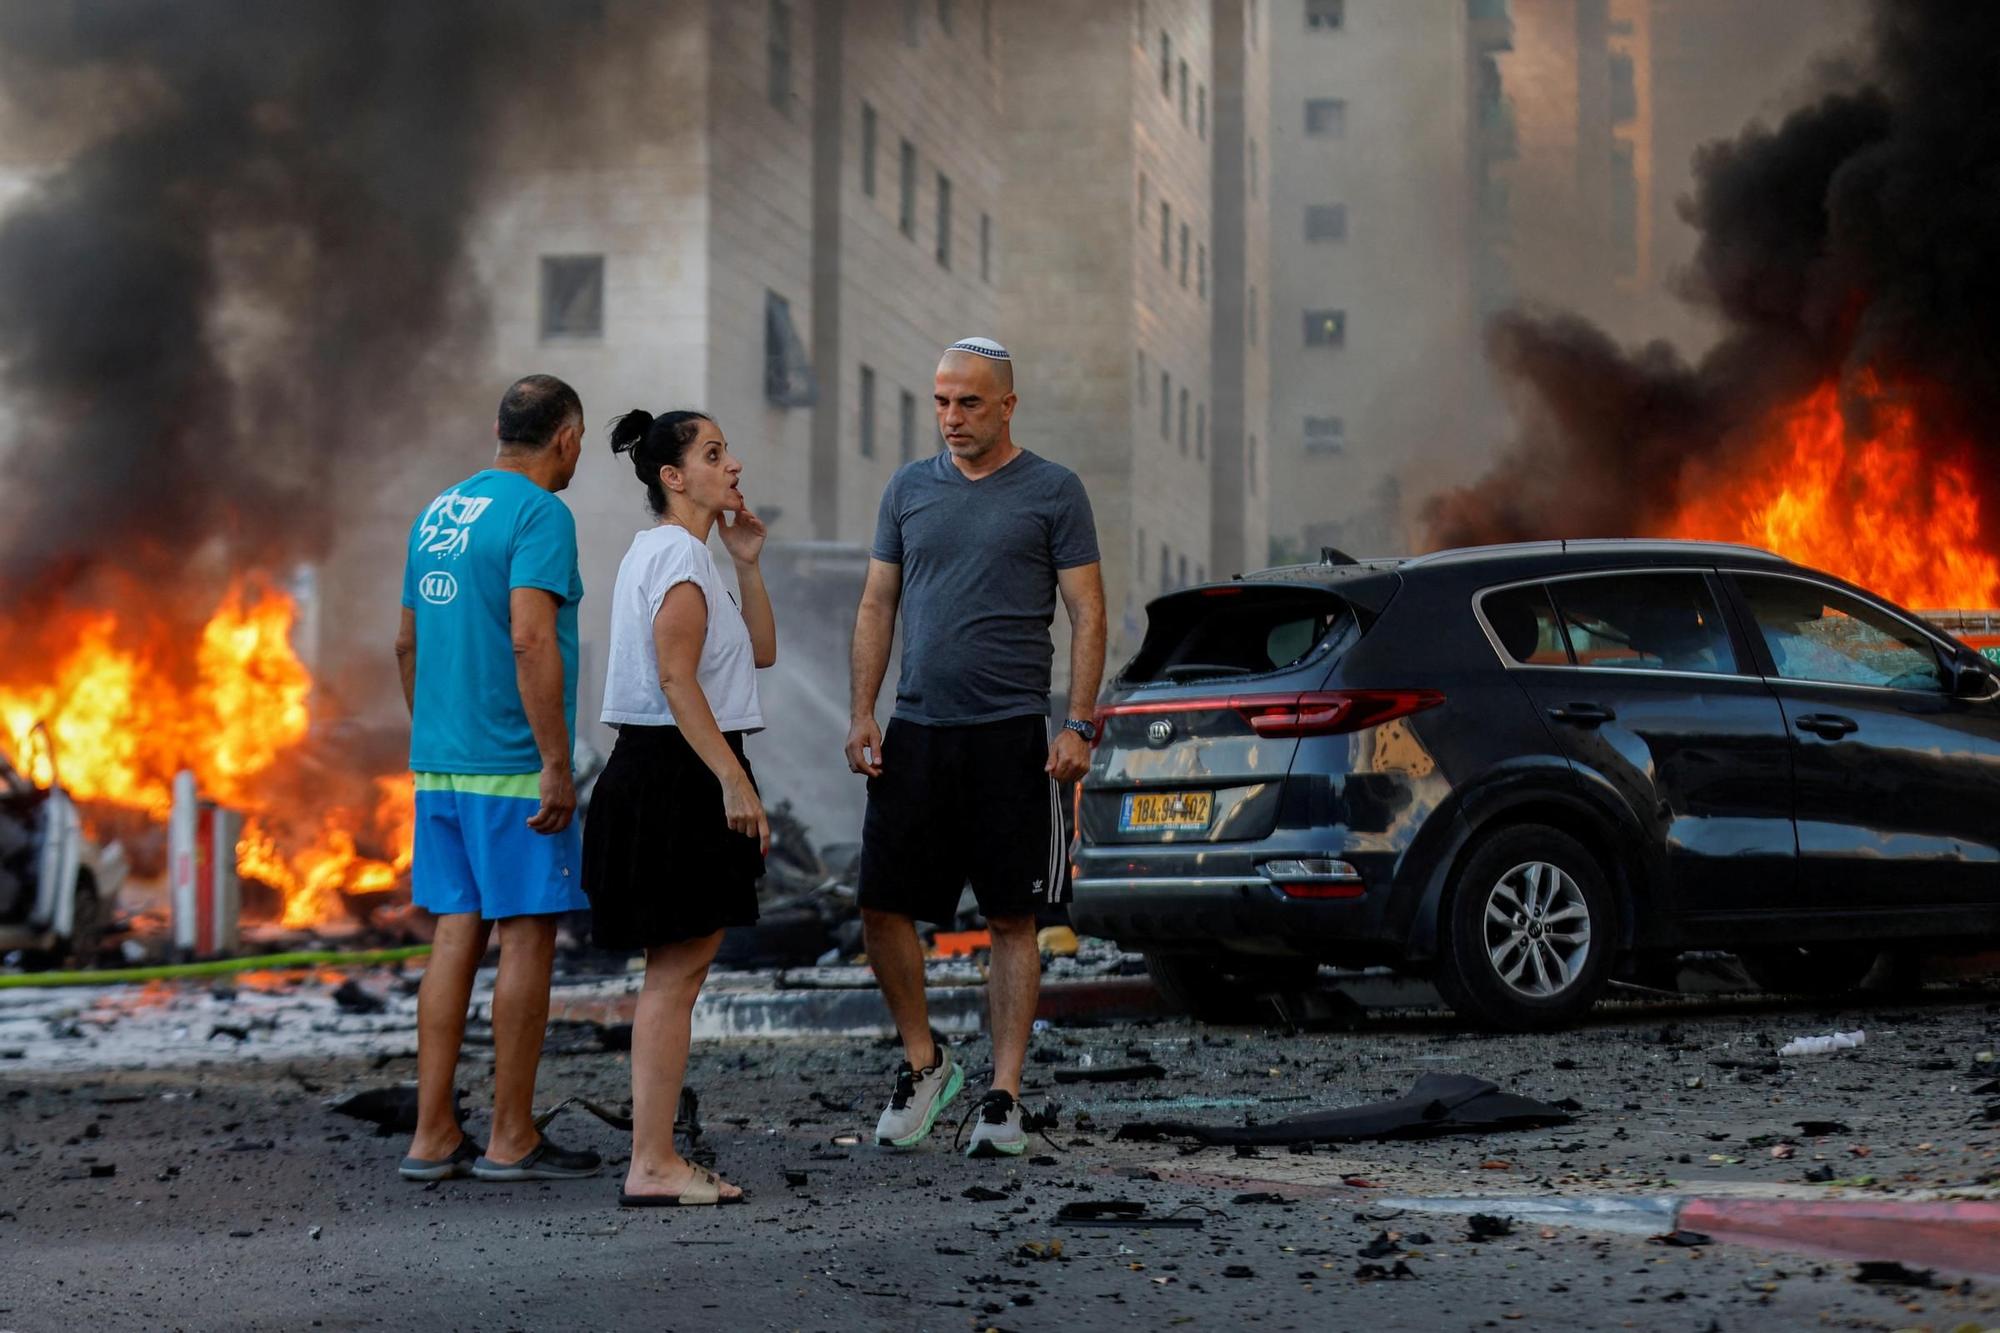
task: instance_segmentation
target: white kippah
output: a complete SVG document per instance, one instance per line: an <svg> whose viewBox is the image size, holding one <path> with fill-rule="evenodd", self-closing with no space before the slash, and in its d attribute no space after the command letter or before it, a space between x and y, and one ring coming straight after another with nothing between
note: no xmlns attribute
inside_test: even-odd
<svg viewBox="0 0 2000 1333"><path fill-rule="evenodd" d="M954 352L964 352L995 360L1011 360L1009 352L999 342L983 337L971 337L954 343L946 350Z"/></svg>

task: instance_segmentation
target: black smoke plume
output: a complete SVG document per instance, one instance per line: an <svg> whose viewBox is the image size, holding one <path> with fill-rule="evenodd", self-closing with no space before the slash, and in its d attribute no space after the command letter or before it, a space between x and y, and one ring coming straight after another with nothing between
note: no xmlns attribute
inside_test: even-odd
<svg viewBox="0 0 2000 1333"><path fill-rule="evenodd" d="M1775 129L1753 124L1733 140L1706 145L1696 161L1696 189L1681 211L1702 237L1682 294L1722 316L1726 333L1692 364L1662 342L1626 351L1588 322L1571 315L1510 311L1488 328L1489 352L1514 398L1520 433L1497 466L1477 484L1433 497L1422 514L1432 546L1559 537L1645 535L1679 510L1684 489L1727 474L1770 411L1825 383L1839 384L1851 425L1863 429L1877 391L1915 405L1926 432L1970 447L1974 479L1990 502L2000 496L2000 217L2000 4L1942 0L1877 0L1859 78L1788 115Z"/></svg>
<svg viewBox="0 0 2000 1333"><path fill-rule="evenodd" d="M91 576L114 566L167 585L199 555L204 568L279 567L326 550L344 470L411 445L409 413L431 365L485 326L463 265L469 225L494 186L509 136L575 119L588 91L631 44L644 7L561 0L8 0L0 5L0 82L11 143L34 154L29 192L0 219L0 378L9 411L0 443L0 606L71 596L88 602ZM647 90L636 80L627 88L628 108Z"/></svg>

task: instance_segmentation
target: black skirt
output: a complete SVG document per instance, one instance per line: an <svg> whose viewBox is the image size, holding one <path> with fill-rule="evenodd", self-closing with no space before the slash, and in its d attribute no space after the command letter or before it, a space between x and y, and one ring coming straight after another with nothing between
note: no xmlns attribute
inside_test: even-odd
<svg viewBox="0 0 2000 1333"><path fill-rule="evenodd" d="M675 727L625 724L594 790L583 831L583 887L592 904L594 943L605 949L630 950L700 938L725 928L755 924L758 917L756 885L765 870L757 840L731 830L726 823L721 784ZM743 733L729 732L724 737L756 785L743 749Z"/></svg>

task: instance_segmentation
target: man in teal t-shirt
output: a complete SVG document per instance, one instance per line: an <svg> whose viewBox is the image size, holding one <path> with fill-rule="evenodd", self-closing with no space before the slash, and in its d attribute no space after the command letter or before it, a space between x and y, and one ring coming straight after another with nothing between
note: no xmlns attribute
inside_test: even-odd
<svg viewBox="0 0 2000 1333"><path fill-rule="evenodd" d="M558 1148L534 1127L532 1101L547 1013L557 918L584 908L571 758L577 675L577 611L582 592L573 515L555 495L570 483L580 456L584 414L575 391L557 378L536 374L511 385L499 406L495 464L430 499L412 526L407 551L397 655L412 720L411 765L416 785L413 900L438 918L435 941L419 995L419 1124L400 1174L423 1182L465 1175L505 1181L594 1175L599 1155ZM484 1152L457 1125L453 1087L473 980L497 920L502 953L492 1006L495 1052L494 1118Z"/></svg>

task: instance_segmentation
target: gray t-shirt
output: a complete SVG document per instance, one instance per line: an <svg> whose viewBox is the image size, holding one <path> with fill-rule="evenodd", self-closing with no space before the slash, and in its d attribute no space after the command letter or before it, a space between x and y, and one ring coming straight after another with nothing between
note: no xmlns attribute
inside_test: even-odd
<svg viewBox="0 0 2000 1333"><path fill-rule="evenodd" d="M967 480L945 451L897 470L883 494L872 553L875 559L901 566L902 664L894 716L927 725L967 725L1048 713L1053 647L1049 631L1057 601L1057 571L1095 563L1100 559L1090 504L1080 479L1068 469L1023 449L1010 463L979 481Z"/></svg>

